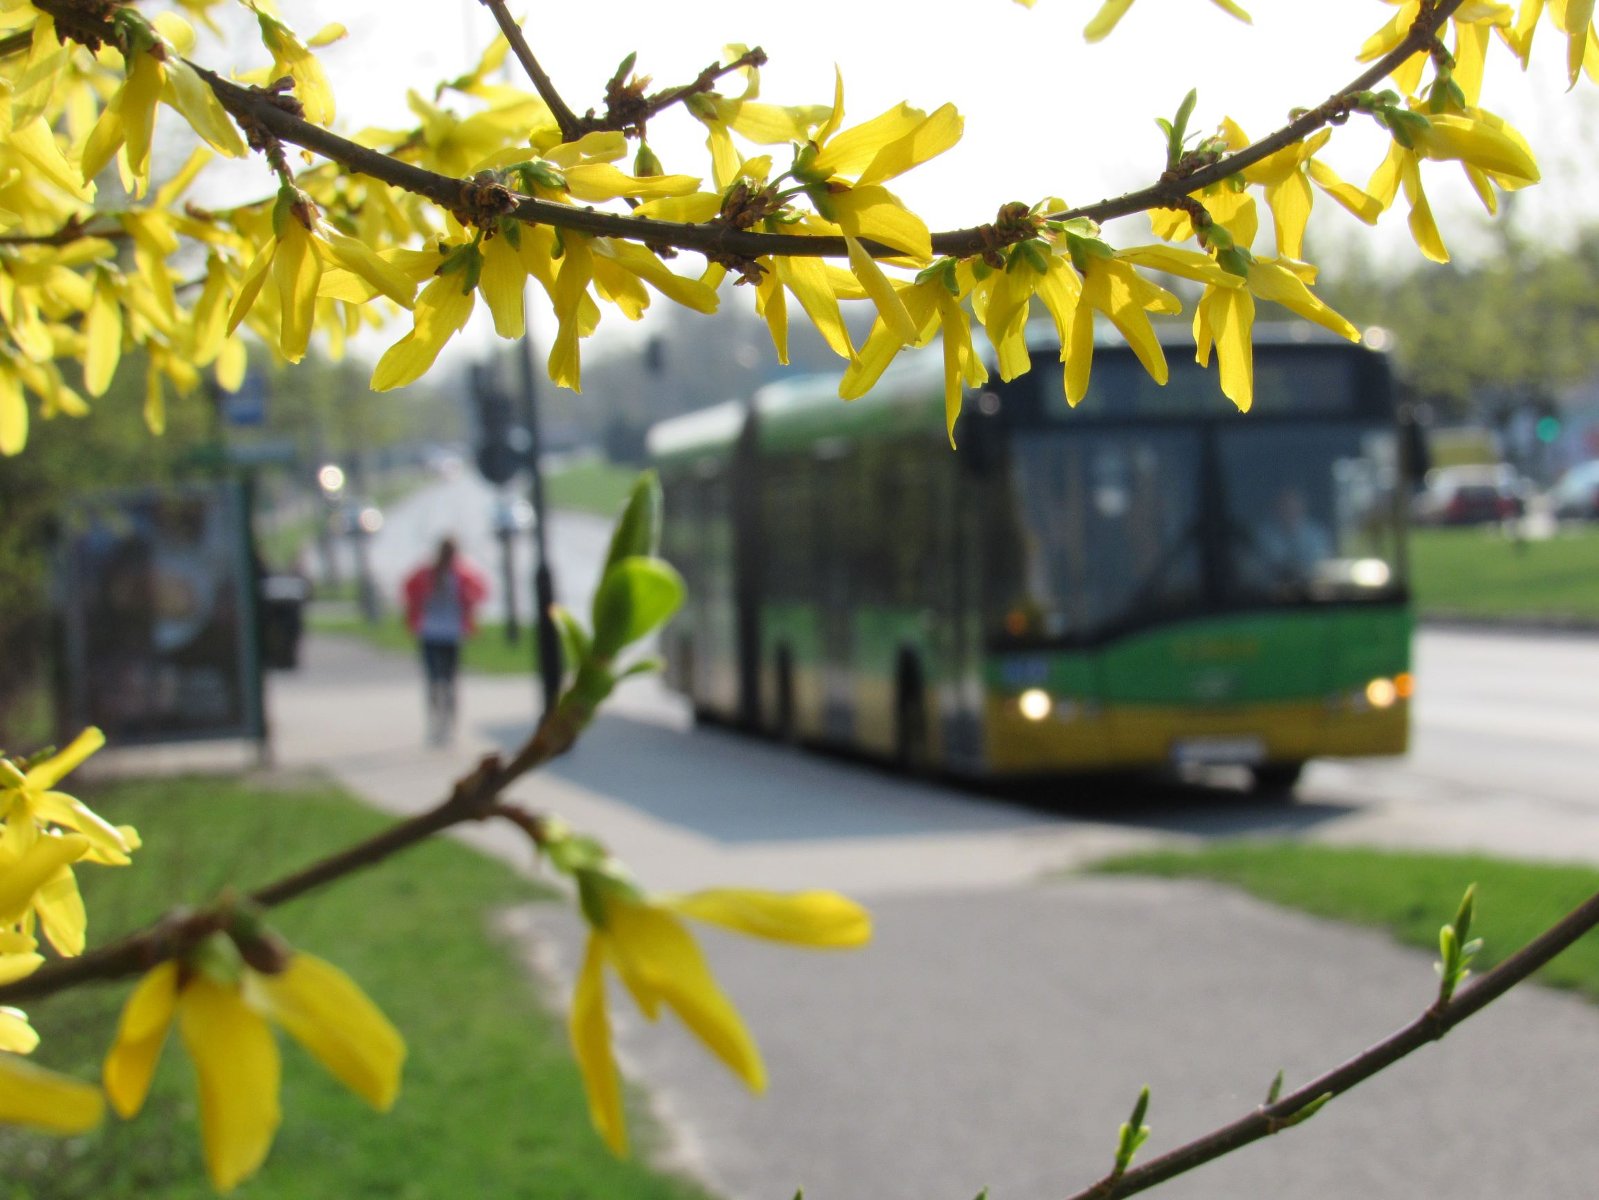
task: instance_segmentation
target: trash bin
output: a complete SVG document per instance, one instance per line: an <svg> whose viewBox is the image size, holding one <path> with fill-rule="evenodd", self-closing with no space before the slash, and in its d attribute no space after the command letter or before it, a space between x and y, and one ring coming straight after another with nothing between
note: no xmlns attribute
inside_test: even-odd
<svg viewBox="0 0 1599 1200"><path fill-rule="evenodd" d="M303 609L311 594L310 582L302 576L290 574L275 574L262 577L260 588L260 639L263 668L284 670L297 668L299 644L303 629Z"/></svg>

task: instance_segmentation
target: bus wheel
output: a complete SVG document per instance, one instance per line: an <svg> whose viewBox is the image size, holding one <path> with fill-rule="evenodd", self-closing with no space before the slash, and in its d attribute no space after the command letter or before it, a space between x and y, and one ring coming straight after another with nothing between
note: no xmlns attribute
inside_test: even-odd
<svg viewBox="0 0 1599 1200"><path fill-rule="evenodd" d="M1303 761L1263 764L1252 768L1252 790L1256 795L1290 797L1299 781L1306 765Z"/></svg>
<svg viewBox="0 0 1599 1200"><path fill-rule="evenodd" d="M776 699L773 730L776 738L783 743L794 744L798 741L796 713L795 709L793 672L791 655L786 647L778 651L775 672Z"/></svg>
<svg viewBox="0 0 1599 1200"><path fill-rule="evenodd" d="M920 775L928 773L932 769L925 695L918 672L913 667L903 668L897 688L894 753L895 766L907 773Z"/></svg>

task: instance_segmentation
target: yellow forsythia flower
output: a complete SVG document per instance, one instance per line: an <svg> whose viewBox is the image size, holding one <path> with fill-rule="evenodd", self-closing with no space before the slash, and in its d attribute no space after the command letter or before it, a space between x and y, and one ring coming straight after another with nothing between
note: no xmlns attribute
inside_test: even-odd
<svg viewBox="0 0 1599 1200"><path fill-rule="evenodd" d="M70 865L81 860L108 865L126 865L139 840L135 829L111 825L75 798L55 789L64 777L105 743L102 732L91 726L60 752L24 768L0 756L0 872L0 930L19 926L28 935L36 919L53 946L63 955L81 954L85 941L86 915Z"/></svg>
<svg viewBox="0 0 1599 1200"><path fill-rule="evenodd" d="M678 917L687 916L758 937L820 947L853 947L870 939L870 917L858 904L830 891L785 894L739 889L719 889L678 896L646 896L614 874L579 868L576 875L591 933L573 997L569 1026L576 1058L584 1080L592 1122L616 1154L626 1153L626 1133L605 994L604 967L611 966L648 1019L656 1020L664 1003L703 1043L755 1092L764 1090L766 1076L759 1052L736 1010L719 988L693 938Z"/></svg>
<svg viewBox="0 0 1599 1200"><path fill-rule="evenodd" d="M260 1168L279 1124L279 1052L268 1022L282 1026L343 1085L381 1112L391 1107L397 1095L405 1048L401 1036L365 994L337 967L303 952L294 952L281 973L261 973L241 963L231 941L217 934L187 963L165 962L140 979L124 1008L114 1043L104 1063L103 1082L114 1109L128 1119L142 1108L169 1028L174 1017L199 1079L202 1148L208 1174L218 1192L227 1192Z"/></svg>

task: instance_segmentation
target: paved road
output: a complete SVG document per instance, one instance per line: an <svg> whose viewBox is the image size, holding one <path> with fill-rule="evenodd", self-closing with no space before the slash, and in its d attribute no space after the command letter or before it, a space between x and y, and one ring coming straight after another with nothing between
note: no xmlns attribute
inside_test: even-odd
<svg viewBox="0 0 1599 1200"><path fill-rule="evenodd" d="M1416 1013L1434 985L1428 955L1395 948L1383 937L1286 914L1210 886L1060 876L1059 870L1126 845L1257 832L1339 840L1454 845L1599 862L1599 807L1587 784L1599 641L1425 632L1418 645L1417 753L1406 763L1316 764L1296 805L1262 804L1239 794L1170 788L1111 795L1081 787L1020 797L908 782L868 768L688 725L682 706L646 683L630 689L573 754L517 794L600 833L657 888L690 888L710 882L843 887L871 902L879 936L866 954L808 954L707 934L708 955L764 1048L774 1087L752 1103L668 1021L658 1029L624 1016L620 1046L669 1134L666 1155L734 1200L790 1196L801 1185L812 1200L964 1200L987 1183L995 1200L1044 1200L1098 1176L1138 1085L1154 1085L1154 1151L1256 1105L1279 1065L1293 1082L1343 1059ZM1599 1167L1593 1063L1599 1060L1599 1014L1569 998L1529 989L1298 1130L1155 1194L1199 1200L1281 1195L1333 1199L1592 1197ZM374 802L404 812L434 801L477 746L513 741L527 730L532 689L525 680L473 680L464 701L474 740L453 753L421 749L413 667L342 643L312 642L305 671L278 684L273 701L286 762L327 765ZM566 990L582 933L568 915L516 913L530 960ZM481 847L526 866L526 846L489 826L471 833ZM597 558L604 527L575 519L568 526L575 558Z"/></svg>

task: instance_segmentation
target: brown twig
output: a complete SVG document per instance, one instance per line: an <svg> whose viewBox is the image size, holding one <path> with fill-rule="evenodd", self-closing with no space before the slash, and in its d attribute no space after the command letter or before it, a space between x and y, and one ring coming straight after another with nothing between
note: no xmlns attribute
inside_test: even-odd
<svg viewBox="0 0 1599 1200"><path fill-rule="evenodd" d="M1290 1127L1296 1116L1325 1096L1339 1096L1443 1035L1519 984L1599 924L1599 897L1597 893L1536 939L1459 992L1446 1004L1434 1005L1406 1027L1284 1097L1112 1179L1108 1177L1073 1195L1069 1200L1111 1200L1141 1192L1260 1139Z"/></svg>
<svg viewBox="0 0 1599 1200"><path fill-rule="evenodd" d="M730 63L724 64L713 64L705 68L691 83L658 92L646 99L643 116L647 119L693 95L709 91L714 83L724 76L745 67L761 67L769 60L762 47L754 47Z"/></svg>
<svg viewBox="0 0 1599 1200"><path fill-rule="evenodd" d="M125 228L119 225L111 228L91 228L83 218L71 217L53 232L48 234L12 234L0 235L0 245L21 246L37 245L44 246L61 246L87 238L99 238L109 240L121 240L131 236Z"/></svg>
<svg viewBox="0 0 1599 1200"><path fill-rule="evenodd" d="M1163 181L1137 191L1089 205L1049 215L1052 221L1086 217L1101 222L1168 205L1173 199L1193 193L1236 174L1279 151L1298 142L1349 112L1351 96L1370 90L1416 53L1430 50L1443 23L1459 8L1463 0L1440 0L1429 12L1425 7L1402 42L1321 105L1307 111L1263 139L1173 182Z"/></svg>
<svg viewBox="0 0 1599 1200"><path fill-rule="evenodd" d="M502 0L480 0L491 11L499 27L539 94L551 111L557 122L563 141L573 141L583 133L582 123L560 95L550 78L537 61L523 34L520 26L511 16Z"/></svg>

